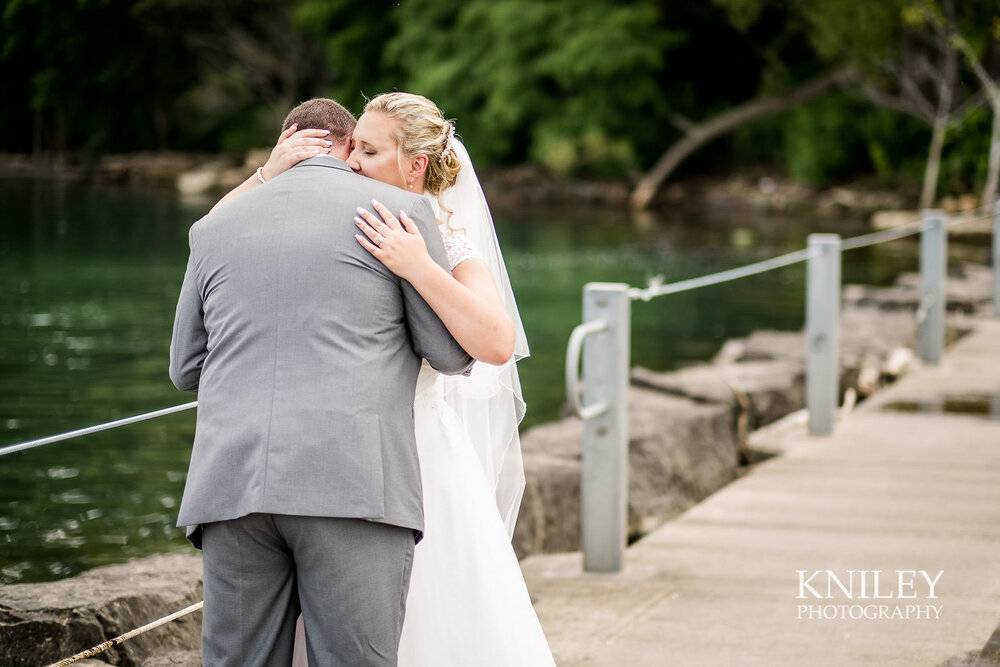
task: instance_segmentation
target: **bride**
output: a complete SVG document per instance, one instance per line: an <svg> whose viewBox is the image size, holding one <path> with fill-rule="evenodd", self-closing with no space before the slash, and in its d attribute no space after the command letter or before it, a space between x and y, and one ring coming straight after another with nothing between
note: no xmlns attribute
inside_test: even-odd
<svg viewBox="0 0 1000 667"><path fill-rule="evenodd" d="M419 95L395 92L377 96L368 103L355 129L347 163L355 172L428 197L437 217L451 267L450 275L431 260L416 226L402 213L398 218L378 203L372 204L379 216L359 208L357 241L393 272L412 284L468 353L479 361L467 377L441 377L425 361L419 374L413 409L424 499L425 535L416 548L397 662L404 667L517 666L555 665L527 591L511 542L524 482L517 428L525 411L515 363L529 352L485 197L466 149L435 103ZM325 150L321 130L291 128L283 132L263 169L268 180L300 160ZM306 665L306 644L300 621L293 666ZM220 202L260 185L253 176Z"/></svg>

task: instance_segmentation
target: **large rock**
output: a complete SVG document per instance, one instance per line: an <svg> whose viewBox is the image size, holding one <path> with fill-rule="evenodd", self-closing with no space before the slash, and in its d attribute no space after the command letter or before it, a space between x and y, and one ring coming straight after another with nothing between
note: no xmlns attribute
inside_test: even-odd
<svg viewBox="0 0 1000 667"><path fill-rule="evenodd" d="M668 519L675 517L734 479L738 465L738 441L732 409L724 405L698 402L649 390L635 388L630 391L629 422L629 522L631 535L636 537L648 533Z"/></svg>
<svg viewBox="0 0 1000 667"><path fill-rule="evenodd" d="M949 273L946 279L945 290L947 301L946 308L948 312L969 314L986 311L992 304L992 270L988 267L972 264L959 264L949 268ZM916 311L920 301L920 273L904 273L899 276L892 287L875 287L863 285L846 285L843 290L845 308L850 306L871 307L886 311L899 310Z"/></svg>
<svg viewBox="0 0 1000 667"><path fill-rule="evenodd" d="M525 452L524 457L526 484L513 539L514 549L520 559L535 553L549 553L578 550L580 546L580 498L581 464L579 459ZM569 422L576 422L576 443L580 442L583 430L578 419L568 419L556 424L563 426L573 426ZM536 433L535 440L542 440L548 436Z"/></svg>
<svg viewBox="0 0 1000 667"><path fill-rule="evenodd" d="M136 184L158 186L172 186L177 181L178 175L212 158L204 155L166 152L162 153L138 153L104 156L97 165L93 174L94 181L100 183Z"/></svg>
<svg viewBox="0 0 1000 667"><path fill-rule="evenodd" d="M183 172L178 175L176 182L176 189L183 195L193 195L202 194L213 190L218 187L219 177L219 170L215 168L202 166L201 167Z"/></svg>
<svg viewBox="0 0 1000 667"><path fill-rule="evenodd" d="M176 651L166 654L157 655L150 658L142 663L142 667L202 667L201 653L200 650L191 650L187 651Z"/></svg>
<svg viewBox="0 0 1000 667"><path fill-rule="evenodd" d="M912 311L896 310L883 310L877 307L848 305L842 309L839 329L840 393L857 386L864 366L874 363L877 368L900 347L915 348L917 325ZM804 377L806 349L804 332L760 330L752 333L748 337L727 342L713 360L712 366L724 368L746 364L760 364L764 362L783 362L790 365L784 372L794 369ZM804 405L797 394L789 393L787 401L772 401L768 420L761 420L755 414L752 428L757 428L782 416L781 410L793 411ZM948 341L952 340L960 333L956 327L948 325Z"/></svg>
<svg viewBox="0 0 1000 667"><path fill-rule="evenodd" d="M745 400L747 415L746 425L751 431L804 407L804 363L793 359L767 359L754 361L693 366L672 372L660 373L641 368L633 368L631 378L632 384L688 398L701 403L709 402L730 406L735 419L743 410Z"/></svg>
<svg viewBox="0 0 1000 667"><path fill-rule="evenodd" d="M201 582L201 559L196 556L161 556L95 569L76 577L56 582L35 584L18 584L0 587L0 665L33 667L58 661L186 607L202 599ZM155 654L181 650L190 651L200 649L201 613L196 612L129 640L98 655L94 658L109 664L138 667Z"/></svg>
<svg viewBox="0 0 1000 667"><path fill-rule="evenodd" d="M733 413L729 406L705 403L640 388L632 388L629 393L629 534L638 536L687 509L731 480L736 475L738 452ZM531 428L521 438L527 483L514 538L515 549L521 558L533 553L578 550L580 545L580 497L582 421L572 417Z"/></svg>

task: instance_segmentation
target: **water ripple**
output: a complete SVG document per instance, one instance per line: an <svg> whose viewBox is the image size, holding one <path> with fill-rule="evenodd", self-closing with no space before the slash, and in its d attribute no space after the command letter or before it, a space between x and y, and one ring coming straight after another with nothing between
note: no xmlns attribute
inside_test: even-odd
<svg viewBox="0 0 1000 667"><path fill-rule="evenodd" d="M93 502L91 496L87 494L81 489L73 489L57 494L50 494L49 498L51 502L59 504L89 504Z"/></svg>

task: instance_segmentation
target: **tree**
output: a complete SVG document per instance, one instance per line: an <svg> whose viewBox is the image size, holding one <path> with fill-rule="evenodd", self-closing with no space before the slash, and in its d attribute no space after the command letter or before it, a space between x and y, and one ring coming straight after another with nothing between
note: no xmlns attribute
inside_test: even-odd
<svg viewBox="0 0 1000 667"><path fill-rule="evenodd" d="M1000 38L1000 16L993 15L988 32L981 30L982 11L968 27L976 40L978 48L973 46L958 23L954 5L947 0L940 6L929 0L923 0L922 4L913 10L914 21L924 21L933 29L938 38L959 52L979 83L982 91L991 108L993 116L989 146L988 168L981 197L981 204L985 206L995 202L1000 176L1000 86L982 63L983 56ZM989 11L988 6L979 9ZM968 9L969 3L963 6Z"/></svg>
<svg viewBox="0 0 1000 667"><path fill-rule="evenodd" d="M408 0L393 13L398 29L385 54L402 72L408 89L434 99L448 116L458 118L457 132L473 147L473 155L488 161L550 158L561 152L566 157L555 162L578 165L582 161L630 163L634 149L627 140L630 125L644 115L651 119L662 101L657 83L666 50L680 41L680 35L662 26L657 3L647 0L619 3L608 0Z"/></svg>
<svg viewBox="0 0 1000 667"><path fill-rule="evenodd" d="M386 46L396 33L398 2L387 0L368 0L362 3L351 0L302 0L294 10L295 26L322 46L326 77L321 87L324 94L334 98L356 113L360 113L367 100L379 93L399 88L402 82L402 73L399 67L385 56Z"/></svg>
<svg viewBox="0 0 1000 667"><path fill-rule="evenodd" d="M171 42L195 68L195 75L188 80L185 90L173 100L172 117L184 119L184 134L180 141L205 144L210 141L223 150L239 150L276 138L281 119L294 104L324 88L329 80L322 47L314 37L301 29L294 19L295 6L264 0L227 0L211 3L194 0L141 0L132 11L144 32L156 41Z"/></svg>
<svg viewBox="0 0 1000 667"><path fill-rule="evenodd" d="M79 147L95 151L126 150L150 144L165 147L168 140L162 110L164 100L169 100L193 79L194 68L171 42L153 39L136 20L133 3L122 0L80 0L69 4L51 0L14 0L4 6L0 36L0 63L6 103L0 113L3 143L9 149L60 154Z"/></svg>
<svg viewBox="0 0 1000 667"><path fill-rule="evenodd" d="M830 65L850 67L856 74L859 90L873 102L908 114L931 126L931 138L920 200L922 207L930 206L934 200L947 128L963 120L978 101L960 86L955 47L913 18L914 0L793 0L785 4L791 16L800 25L819 57ZM714 0L729 9L731 18L738 25L752 24L770 0ZM947 12L953 15L953 0L943 0Z"/></svg>
<svg viewBox="0 0 1000 667"><path fill-rule="evenodd" d="M755 99L735 106L720 114L700 123L693 123L684 119L676 119L675 123L684 130L684 136L672 145L637 184L630 197L630 204L637 208L645 208L651 203L662 184L685 158L706 143L744 124L765 116L785 111L846 82L851 75L847 70L836 70L822 75L784 94Z"/></svg>

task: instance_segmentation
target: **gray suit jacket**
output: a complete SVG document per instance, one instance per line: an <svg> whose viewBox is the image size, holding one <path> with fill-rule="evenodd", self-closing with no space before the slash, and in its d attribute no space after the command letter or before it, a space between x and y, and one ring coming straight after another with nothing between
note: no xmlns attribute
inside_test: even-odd
<svg viewBox="0 0 1000 667"><path fill-rule="evenodd" d="M413 288L393 274L356 242L355 209L377 199L397 213L403 209L418 223L433 259L447 268L444 246L426 199L355 174L340 160L319 156L302 162L278 177L199 220L189 230L190 256L177 307L170 353L170 378L178 389L198 394L197 429L177 525L189 526L189 538L199 546L200 524L240 517L252 513L358 518L423 530L422 499L412 411L416 378L422 356L441 373L463 373L473 362Z"/></svg>

